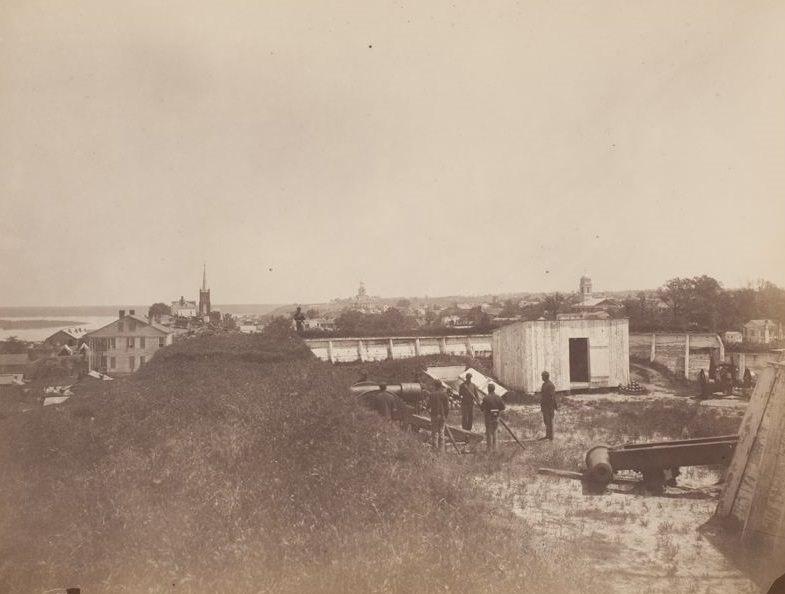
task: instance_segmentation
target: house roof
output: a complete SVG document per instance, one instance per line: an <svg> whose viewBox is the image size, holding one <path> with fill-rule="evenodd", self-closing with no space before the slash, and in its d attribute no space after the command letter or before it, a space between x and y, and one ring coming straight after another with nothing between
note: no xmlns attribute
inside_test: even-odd
<svg viewBox="0 0 785 594"><path fill-rule="evenodd" d="M172 330L162 325L155 322L134 314L129 314L110 323L98 329L88 333L84 336L105 336L109 334L105 332L118 323L121 319L123 320L132 319L138 323L149 327L163 334L167 335L172 333Z"/></svg>
<svg viewBox="0 0 785 594"><path fill-rule="evenodd" d="M758 319L754 320L751 320L744 324L744 328L752 328L763 327L766 325L772 325L776 326L777 322L773 320L769 319Z"/></svg>
<svg viewBox="0 0 785 594"><path fill-rule="evenodd" d="M191 301L187 300L183 301L178 300L171 303L171 307L174 308L176 307L181 309L190 308L196 308L196 301Z"/></svg>
<svg viewBox="0 0 785 594"><path fill-rule="evenodd" d="M581 301L578 305L580 307L597 307L605 305L610 306L615 306L620 304L616 299L601 297L597 297L595 298L586 298Z"/></svg>
<svg viewBox="0 0 785 594"><path fill-rule="evenodd" d="M60 329L55 332L46 339L47 340L53 337L62 332L70 337L75 339L79 339L85 336L88 332L86 328L82 327L75 327L73 328L66 328Z"/></svg>

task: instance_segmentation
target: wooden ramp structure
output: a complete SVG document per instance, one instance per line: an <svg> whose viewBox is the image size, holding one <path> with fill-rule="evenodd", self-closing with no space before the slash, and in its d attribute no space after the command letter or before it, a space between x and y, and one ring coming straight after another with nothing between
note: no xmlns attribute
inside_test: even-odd
<svg viewBox="0 0 785 594"><path fill-rule="evenodd" d="M776 566L777 573L785 572L785 362L776 362L769 365L761 374L755 387L740 429L739 440L728 470L725 484L715 514L719 518L739 531L742 542L752 547Z"/></svg>

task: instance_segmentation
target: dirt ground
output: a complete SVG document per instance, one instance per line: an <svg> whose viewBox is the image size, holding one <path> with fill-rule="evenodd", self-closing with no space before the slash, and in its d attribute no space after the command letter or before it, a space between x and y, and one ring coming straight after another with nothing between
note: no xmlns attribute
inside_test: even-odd
<svg viewBox="0 0 785 594"><path fill-rule="evenodd" d="M654 391L648 395L636 397L600 394L564 397L556 418L556 437L554 441L526 441L523 452L502 429L502 451L494 468L479 472L477 479L499 500L510 506L529 525L540 554L563 562L566 571L587 571L587 566L606 583L607 592L732 594L761 592L760 588L723 552L706 537L703 525L712 518L717 502L723 472L721 468L695 467L683 468L676 487L667 487L663 494L648 493L638 484L611 485L603 494L586 493L580 481L537 473L540 466L575 471L582 469L584 452L593 444L653 441L677 437L693 437L694 428L680 416L678 426L659 430L647 434L645 419L634 425L624 420L634 407L648 405L660 416L672 406L716 416L728 423L718 423L716 434L726 434L734 419L740 420L744 404L707 411L700 409L712 405L673 395L671 391ZM508 406L508 423L521 439L533 440L543 434L538 405ZM475 431L482 431L481 425L475 420ZM473 458L488 458L483 451ZM625 478L638 479L634 472ZM637 398L640 403L630 403L630 398Z"/></svg>

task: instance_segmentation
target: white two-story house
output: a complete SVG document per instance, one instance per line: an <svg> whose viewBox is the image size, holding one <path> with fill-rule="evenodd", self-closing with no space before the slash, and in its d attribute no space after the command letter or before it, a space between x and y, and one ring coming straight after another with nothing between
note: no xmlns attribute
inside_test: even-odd
<svg viewBox="0 0 785 594"><path fill-rule="evenodd" d="M131 374L145 364L159 349L171 344L173 339L173 331L156 323L136 315L134 310L129 310L128 314L123 310L119 310L119 319L99 329L85 335L89 349L89 369L111 374Z"/></svg>

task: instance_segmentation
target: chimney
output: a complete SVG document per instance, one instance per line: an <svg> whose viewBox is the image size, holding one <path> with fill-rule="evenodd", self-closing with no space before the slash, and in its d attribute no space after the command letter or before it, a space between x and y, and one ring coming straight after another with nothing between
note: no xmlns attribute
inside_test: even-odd
<svg viewBox="0 0 785 594"><path fill-rule="evenodd" d="M130 309L129 311L129 315L135 315L135 311L134 309Z"/></svg>
<svg viewBox="0 0 785 594"><path fill-rule="evenodd" d="M121 319L125 317L125 310L119 310L119 318L121 318Z"/></svg>

